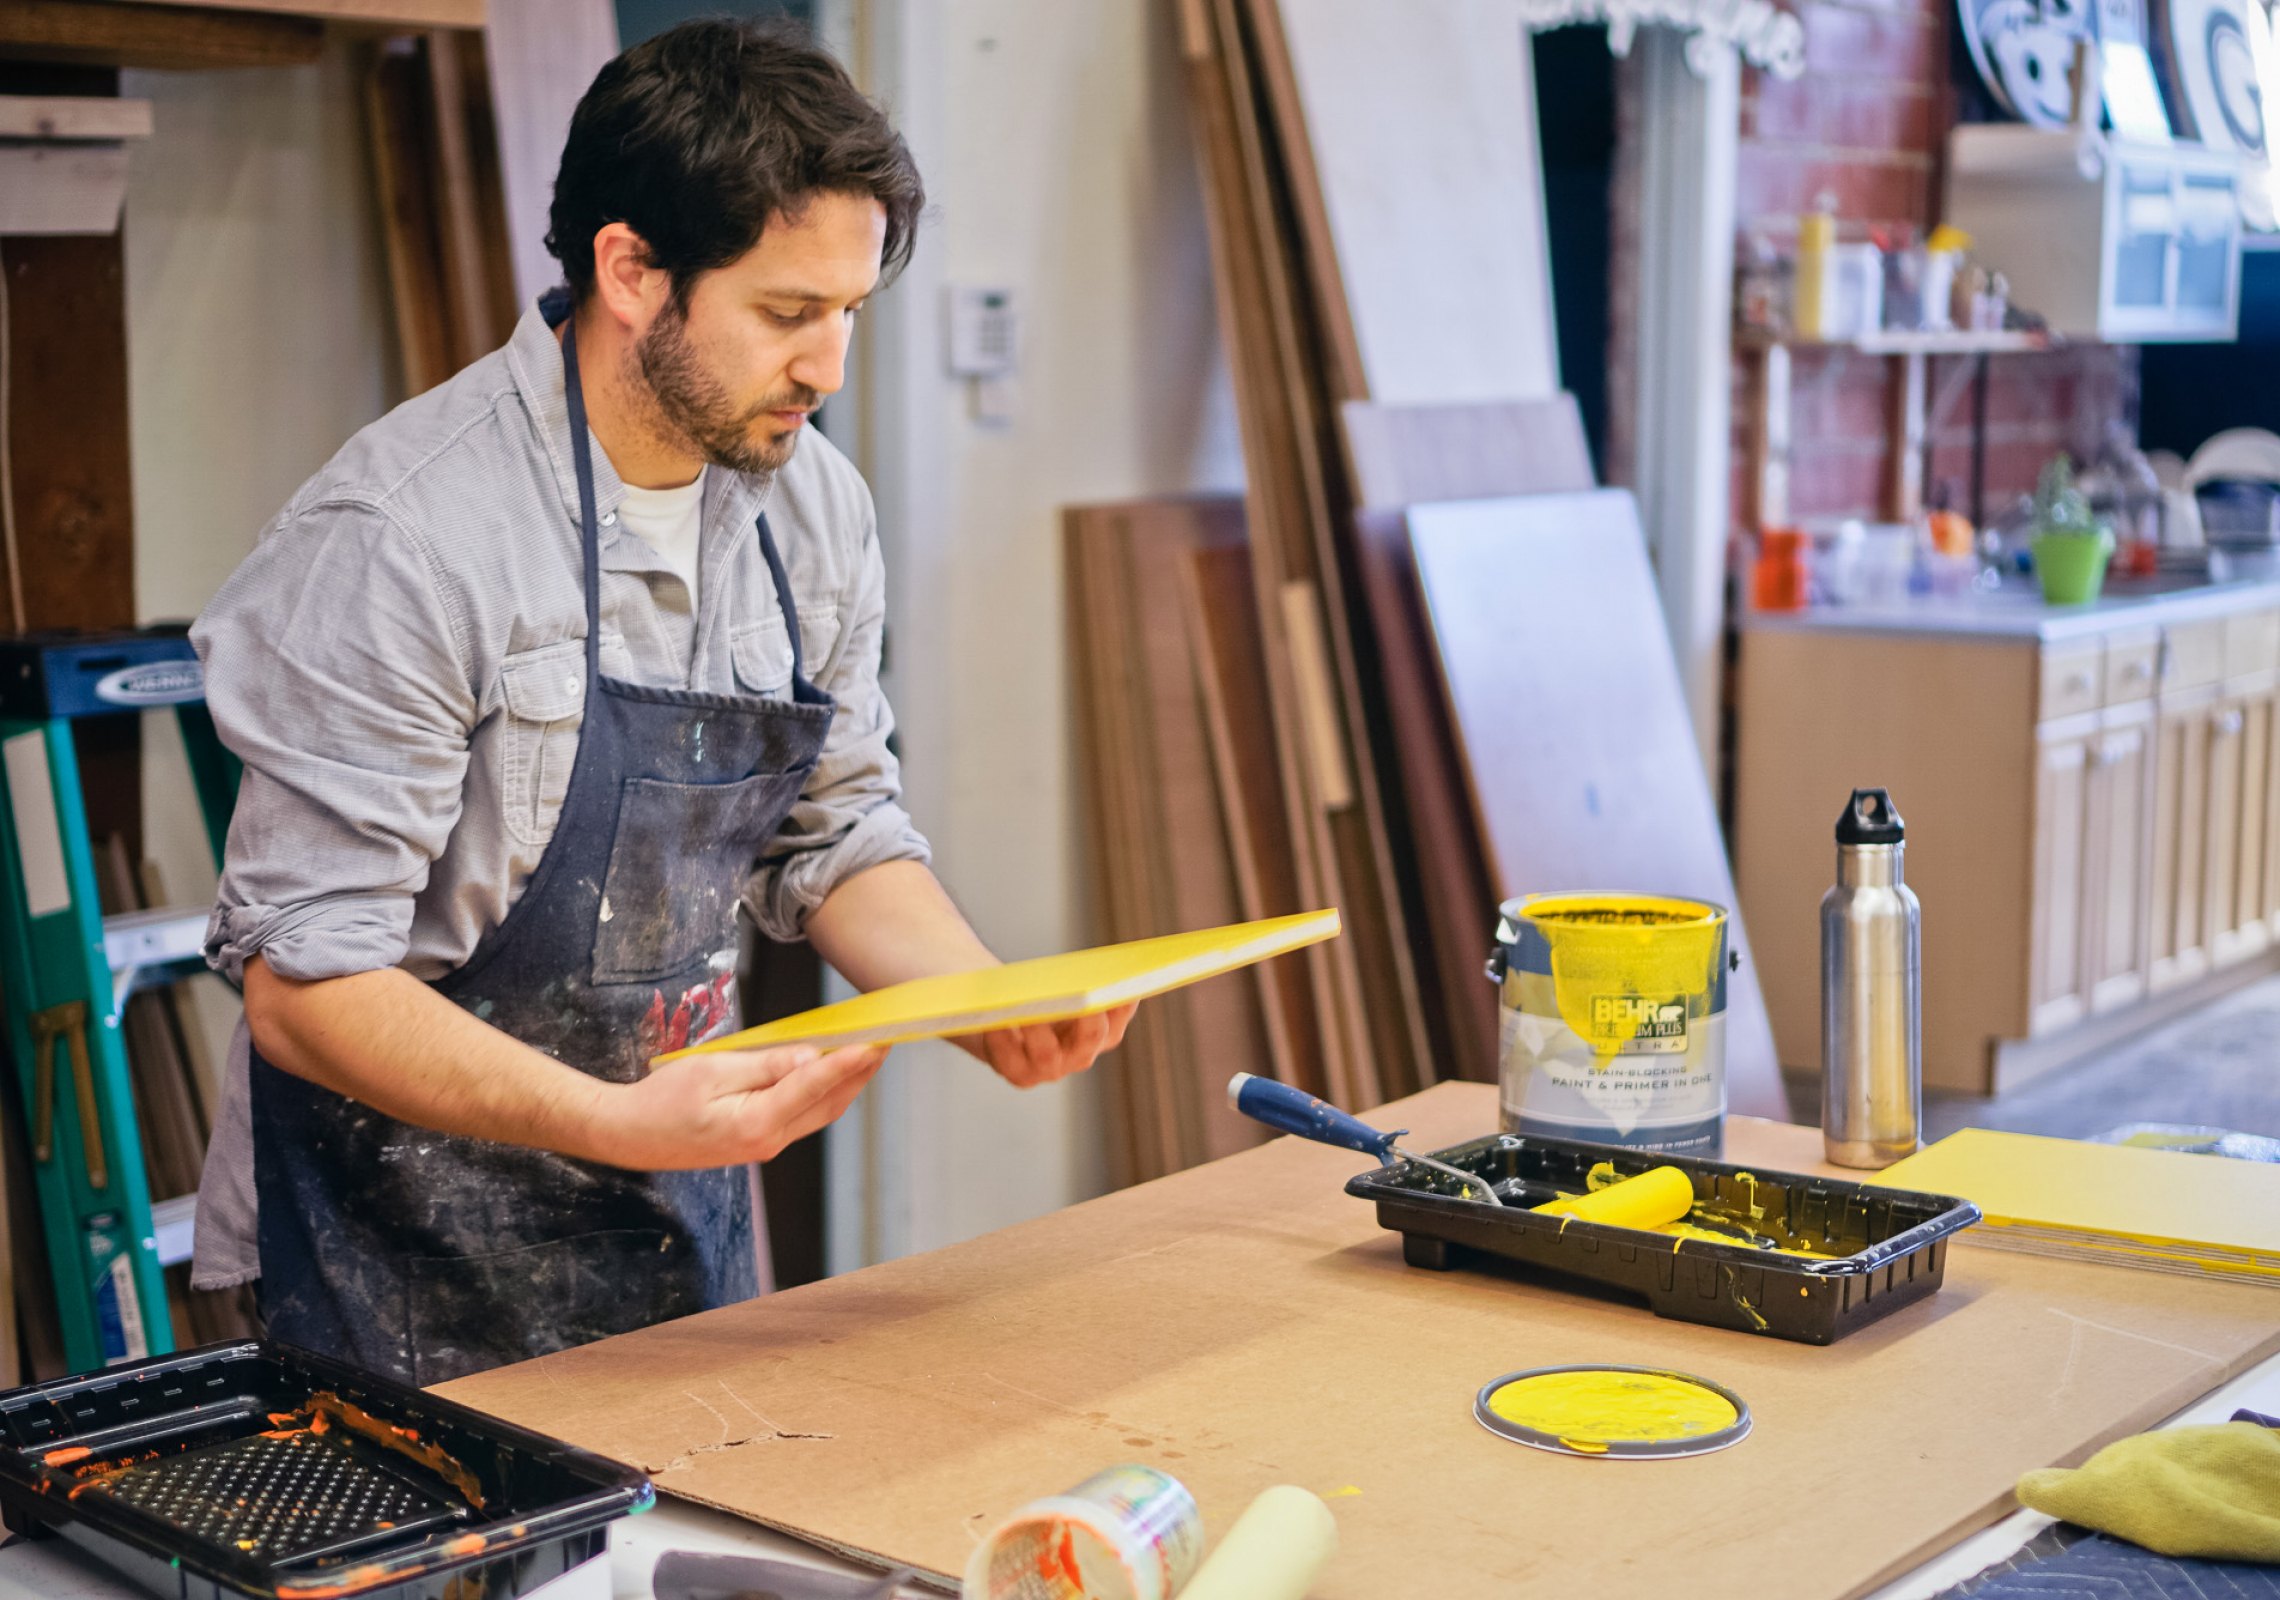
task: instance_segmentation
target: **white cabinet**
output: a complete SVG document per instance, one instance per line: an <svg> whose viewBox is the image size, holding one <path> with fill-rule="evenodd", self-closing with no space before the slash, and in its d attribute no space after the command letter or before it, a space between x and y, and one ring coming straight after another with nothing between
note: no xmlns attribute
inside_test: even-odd
<svg viewBox="0 0 2280 1600"><path fill-rule="evenodd" d="M2236 337L2240 275L2240 168L2235 156L2187 143L2164 146L2135 145L2015 124L1966 124L1951 133L1946 218L1974 236L1973 259L2007 276L2014 304L2042 315L2059 334L2118 342L2230 341Z"/></svg>

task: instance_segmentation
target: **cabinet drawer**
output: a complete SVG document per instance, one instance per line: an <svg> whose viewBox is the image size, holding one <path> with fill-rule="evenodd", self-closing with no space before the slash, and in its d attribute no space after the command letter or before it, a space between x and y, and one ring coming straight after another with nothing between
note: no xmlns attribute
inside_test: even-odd
<svg viewBox="0 0 2280 1600"><path fill-rule="evenodd" d="M2163 691L2195 687L2215 682L2224 674L2226 621L2221 619L2172 626L2166 629L2159 678Z"/></svg>
<svg viewBox="0 0 2280 1600"><path fill-rule="evenodd" d="M2224 675L2229 678L2269 670L2280 665L2280 611L2259 611L2239 614L2225 620Z"/></svg>
<svg viewBox="0 0 2280 1600"><path fill-rule="evenodd" d="M2098 709L2101 702L2104 647L2103 639L2045 649L2040 664L2040 696L2038 721L2047 721Z"/></svg>
<svg viewBox="0 0 2280 1600"><path fill-rule="evenodd" d="M2152 698L2155 689L2160 657L2160 631L2151 628L2111 634L2106 639L2104 672L2104 704L2120 705Z"/></svg>

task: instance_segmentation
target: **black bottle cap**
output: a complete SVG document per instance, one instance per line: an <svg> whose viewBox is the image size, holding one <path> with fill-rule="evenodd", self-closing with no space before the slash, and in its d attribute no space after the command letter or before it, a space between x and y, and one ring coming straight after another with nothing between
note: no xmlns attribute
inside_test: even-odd
<svg viewBox="0 0 2280 1600"><path fill-rule="evenodd" d="M1836 827L1836 840L1839 845L1877 845L1898 844L1904 841L1904 825L1883 788L1855 789Z"/></svg>

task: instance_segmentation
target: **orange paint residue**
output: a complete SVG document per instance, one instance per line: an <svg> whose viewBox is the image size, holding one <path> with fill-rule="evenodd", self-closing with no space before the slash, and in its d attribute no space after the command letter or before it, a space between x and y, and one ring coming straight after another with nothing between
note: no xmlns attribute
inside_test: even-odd
<svg viewBox="0 0 2280 1600"><path fill-rule="evenodd" d="M333 1582L304 1584L280 1583L277 1591L280 1596L291 1596L298 1600L332 1600L374 1587L388 1579L391 1574L385 1566L374 1564L350 1569Z"/></svg>
<svg viewBox="0 0 2280 1600"><path fill-rule="evenodd" d="M1064 1526L1057 1552L1061 1570L1059 1575L1082 1594L1084 1586L1082 1575L1074 1547L1074 1527Z"/></svg>
<svg viewBox="0 0 2280 1600"><path fill-rule="evenodd" d="M52 1467L61 1466L87 1458L93 1453L90 1448L82 1446L74 1446L56 1449L45 1454L42 1458L45 1464Z"/></svg>

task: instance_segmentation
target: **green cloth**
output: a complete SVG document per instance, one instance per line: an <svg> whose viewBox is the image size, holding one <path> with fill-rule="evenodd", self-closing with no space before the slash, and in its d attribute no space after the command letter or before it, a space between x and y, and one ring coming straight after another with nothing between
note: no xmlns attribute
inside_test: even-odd
<svg viewBox="0 0 2280 1600"><path fill-rule="evenodd" d="M2168 1557L2280 1563L2280 1433L2245 1421L2219 1425L2180 1427L2129 1437L2103 1448L2079 1469L2039 1469L2022 1475L2016 1491L2021 1504L2065 1521L2120 1537Z"/></svg>

